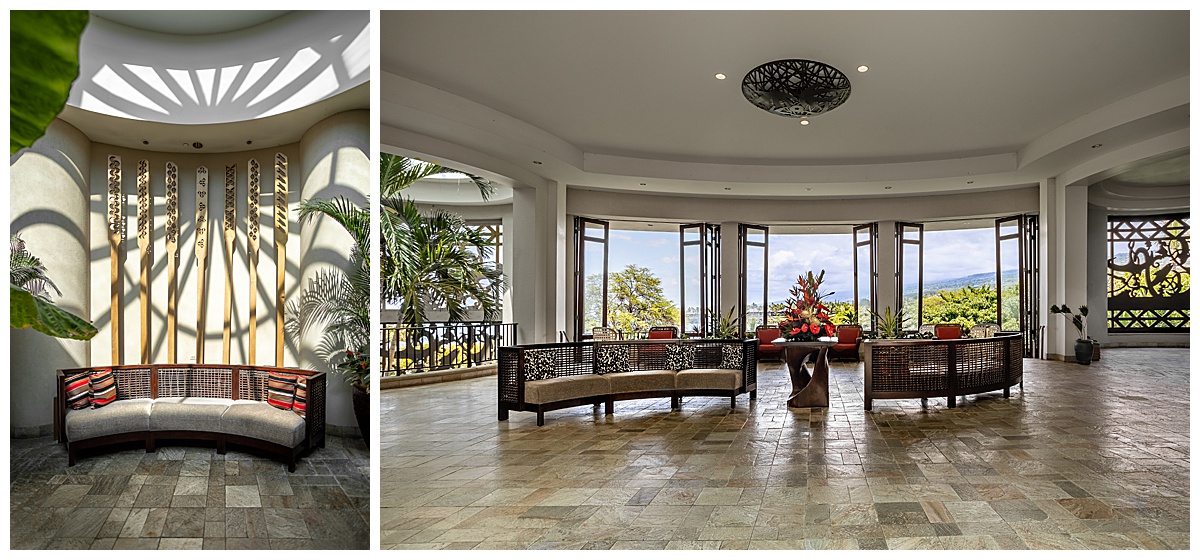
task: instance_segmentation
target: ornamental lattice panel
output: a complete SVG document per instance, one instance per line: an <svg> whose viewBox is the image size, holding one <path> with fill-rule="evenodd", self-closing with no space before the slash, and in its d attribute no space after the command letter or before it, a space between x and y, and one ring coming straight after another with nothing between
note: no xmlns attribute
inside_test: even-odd
<svg viewBox="0 0 1200 560"><path fill-rule="evenodd" d="M1153 216L1110 216L1108 222L1108 331L1114 333L1187 333L1190 327L1190 245L1188 239L1190 231L1189 213Z"/></svg>

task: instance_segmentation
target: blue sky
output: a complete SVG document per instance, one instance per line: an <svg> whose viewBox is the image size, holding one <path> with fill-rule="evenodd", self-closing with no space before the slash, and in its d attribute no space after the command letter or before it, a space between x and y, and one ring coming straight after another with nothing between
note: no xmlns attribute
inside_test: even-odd
<svg viewBox="0 0 1200 560"><path fill-rule="evenodd" d="M836 292L831 299L849 301L853 296L853 251L851 234L771 234L770 241L768 301L783 301L797 276L807 271L826 270L825 288ZM968 229L970 230L925 231L924 268L925 280L929 282L994 271L994 228ZM649 232L615 229L610 231L610 274L632 264L648 268L661 279L664 292L669 300L679 303L679 234L674 232ZM760 259L756 270L752 265L749 271L751 283L761 280L762 268ZM1004 268L1016 268L1015 256L1010 262L1006 251ZM689 286L689 304L696 289L696 282Z"/></svg>

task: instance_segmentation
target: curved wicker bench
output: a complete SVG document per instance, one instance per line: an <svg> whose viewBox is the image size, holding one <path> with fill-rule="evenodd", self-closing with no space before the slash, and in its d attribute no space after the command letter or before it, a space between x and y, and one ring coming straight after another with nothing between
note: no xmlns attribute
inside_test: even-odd
<svg viewBox="0 0 1200 560"><path fill-rule="evenodd" d="M1023 367L1024 345L1020 333L975 339L956 339L874 340L866 342L866 361L864 367L864 402L866 410L871 410L873 399L886 399L947 397L947 406L954 409L956 396L1002 390L1005 398L1009 396L1011 386L1023 384Z"/></svg>
<svg viewBox="0 0 1200 560"><path fill-rule="evenodd" d="M669 339L644 340L556 343L500 347L498 358L498 421L507 421L510 411L528 411L537 413L537 426L544 425L544 412L575 406L605 404L605 414L612 414L615 400L670 397L672 408L679 408L681 396L718 396L730 398L730 406L735 408L737 395L748 393L751 400L756 399L757 340ZM682 366L671 357L672 351L682 347L690 348L691 359Z"/></svg>
<svg viewBox="0 0 1200 560"><path fill-rule="evenodd" d="M159 441L213 442L219 454L225 454L228 444L247 448L278 458L294 473L297 458L312 448L325 446L325 373L306 370L260 366L168 364L88 367L58 371L55 404L54 431L57 441L66 442L69 465L74 465L79 452L131 442L143 442L147 452L153 452ZM82 372L99 373L111 368L116 381L116 400L102 407L75 409L68 406L65 380ZM273 373L301 376L305 379L307 396L304 414L266 404L268 377Z"/></svg>

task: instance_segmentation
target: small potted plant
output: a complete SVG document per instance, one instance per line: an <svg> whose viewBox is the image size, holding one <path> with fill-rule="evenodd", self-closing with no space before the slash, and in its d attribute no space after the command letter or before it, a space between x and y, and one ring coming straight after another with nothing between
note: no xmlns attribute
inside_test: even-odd
<svg viewBox="0 0 1200 560"><path fill-rule="evenodd" d="M1087 337L1086 332L1086 323L1085 319L1088 314L1088 307L1085 305L1079 307L1079 314L1073 313L1071 309L1065 305L1052 305L1050 309L1051 313L1060 314L1069 317L1072 323L1077 330L1079 337L1075 342L1074 350L1077 363L1083 365L1089 365L1092 360L1094 341Z"/></svg>

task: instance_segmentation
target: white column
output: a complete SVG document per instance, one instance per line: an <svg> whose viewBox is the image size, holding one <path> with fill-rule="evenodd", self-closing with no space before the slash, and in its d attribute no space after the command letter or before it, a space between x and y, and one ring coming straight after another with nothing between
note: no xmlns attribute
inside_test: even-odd
<svg viewBox="0 0 1200 560"><path fill-rule="evenodd" d="M512 207L502 216L501 225L503 237L501 251L502 271L509 283L509 287L501 296L502 315L501 320L507 324L516 321L513 312L513 283L514 273L513 262L515 251L514 223Z"/></svg>
<svg viewBox="0 0 1200 560"><path fill-rule="evenodd" d="M1087 303L1087 185L1058 186L1054 179L1045 179L1040 184L1040 232L1039 241L1042 255L1040 289L1041 308L1039 312L1041 323L1046 325L1044 351L1047 359L1065 360L1074 356L1073 344L1078 334L1066 316L1049 314L1050 305L1067 305L1077 313L1079 306Z"/></svg>
<svg viewBox="0 0 1200 560"><path fill-rule="evenodd" d="M372 176L370 140L370 113L364 109L339 113L316 124L305 133L300 143L300 161L289 161L289 193L300 193L293 201L343 196L365 209ZM288 302L297 298L309 280L322 270L347 270L353 240L340 225L325 217L318 217L298 226L300 241L298 257L299 279L296 284L287 286ZM353 412L351 387L335 374L327 377L327 424L338 429L332 433L352 435L357 433L357 423ZM331 363L317 351L323 329L310 329L301 340L289 341L289 350L294 347L298 354L298 367L333 372ZM293 203L288 216L294 221L299 217Z"/></svg>
<svg viewBox="0 0 1200 560"><path fill-rule="evenodd" d="M513 248L511 286L512 318L517 323L518 343L526 344L556 341L560 330L566 330L566 308L569 274L567 268L567 243L569 226L566 213L566 187L563 183L550 182L538 187L515 186L513 190L512 234L511 241Z"/></svg>
<svg viewBox="0 0 1200 560"><path fill-rule="evenodd" d="M61 120L54 120L41 140L12 159L10 166L10 232L21 233L28 251L42 260L47 275L62 292L61 297L52 291L52 300L60 307L103 327L90 313L90 255L89 177L91 142L83 133ZM30 329L10 330L10 406L11 434L19 438L50 435L53 419L51 406L57 369L89 366L88 342L54 338ZM96 337L107 339L105 330ZM101 209L100 222L105 221Z"/></svg>

